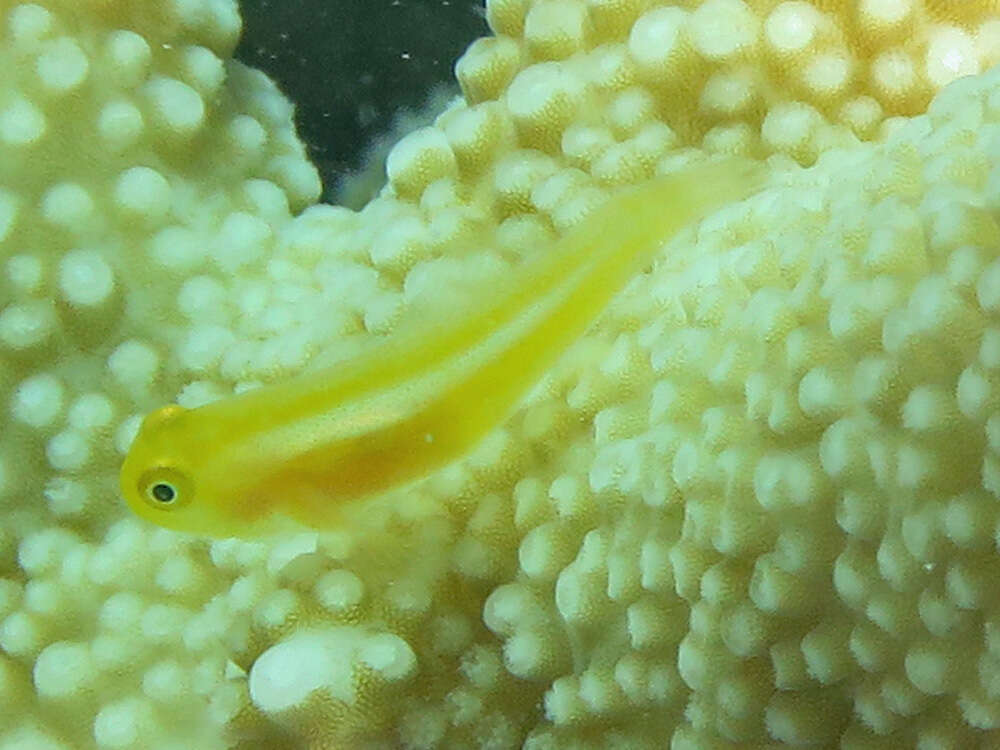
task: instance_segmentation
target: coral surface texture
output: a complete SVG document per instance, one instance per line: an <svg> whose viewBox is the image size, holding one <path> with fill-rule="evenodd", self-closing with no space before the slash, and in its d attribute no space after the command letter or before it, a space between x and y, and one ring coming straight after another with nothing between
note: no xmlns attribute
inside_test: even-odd
<svg viewBox="0 0 1000 750"><path fill-rule="evenodd" d="M1000 4L991 0L487 0L490 35L473 43L454 66L461 93L430 124L404 136L388 155L384 188L359 211L316 202L322 187L292 124L292 105L265 75L232 59L242 26L236 0L0 0L0 750L505 750L838 748L939 750L1000 747L1000 68ZM765 188L681 231L626 286L502 424L457 463L357 505L338 526L256 539L205 539L156 527L132 515L119 495L118 470L144 414L171 401L192 408L262 384L280 382L493 289L623 187L726 154L765 164Z"/></svg>

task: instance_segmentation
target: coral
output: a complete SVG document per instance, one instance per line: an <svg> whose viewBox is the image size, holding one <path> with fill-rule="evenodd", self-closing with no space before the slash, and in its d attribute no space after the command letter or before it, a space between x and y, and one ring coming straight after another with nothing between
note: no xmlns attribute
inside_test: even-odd
<svg viewBox="0 0 1000 750"><path fill-rule="evenodd" d="M856 4L711 0L673 6L641 0L497 0L486 7L495 36L475 43L456 66L465 99L401 142L387 159L388 188L359 212L312 204L320 186L290 126L291 108L264 76L229 60L240 22L228 0L170 0L160 3L48 0L0 4L0 405L0 748L489 747L976 747L1000 742L1000 621L997 617L1000 345L1000 79L996 4L865 0ZM577 222L613 188L680 165L699 150L770 158L774 181L761 195L721 211L670 244L651 271L638 276L509 421L455 466L371 505L353 527L256 542L196 540L128 518L116 491L116 469L143 413L172 399L191 406L298 371L388 331L455 292L473 293Z"/></svg>
<svg viewBox="0 0 1000 750"><path fill-rule="evenodd" d="M552 150L558 147L577 166L594 173L598 154L608 159L607 147L617 141L622 149L647 126L665 123L684 141L714 151L738 151L761 155L780 152L808 165L826 148L882 137L900 117L922 113L933 93L958 76L980 73L1000 61L1000 27L993 3L923 3L916 0L865 0L856 3L764 2L718 0L690 3L660 3L637 0L538 0L500 0L488 3L487 17L498 37L476 41L457 65L457 76L467 100L473 104L507 96L524 145ZM591 97L560 90L559 72L579 68L604 101L595 109ZM560 97L565 113L559 118L539 104L543 97ZM533 112L520 112L513 101L533 100Z"/></svg>
<svg viewBox="0 0 1000 750"><path fill-rule="evenodd" d="M225 714L228 647L208 603L227 579L221 567L210 571L205 550L173 537L154 537L124 518L116 498L117 464L140 415L214 364L228 336L219 313L236 303L234 271L265 268L272 235L319 194L319 182L290 124L291 107L264 76L229 60L241 26L234 2L166 2L0 3L0 231L0 387L4 412L0 444L0 704L0 747L183 747L225 747L218 724L206 720L206 708Z"/></svg>

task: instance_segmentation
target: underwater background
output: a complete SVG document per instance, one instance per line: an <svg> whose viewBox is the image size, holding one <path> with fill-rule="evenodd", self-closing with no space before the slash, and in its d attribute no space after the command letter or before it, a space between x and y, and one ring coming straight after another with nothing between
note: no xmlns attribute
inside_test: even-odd
<svg viewBox="0 0 1000 750"><path fill-rule="evenodd" d="M295 105L295 124L324 183L323 200L363 205L371 194L337 196L341 181L367 166L373 173L370 179L377 185L389 146L406 132L430 121L459 90L454 81L453 64L474 39L488 32L481 0L240 0L244 31L234 57L267 73Z"/></svg>
<svg viewBox="0 0 1000 750"><path fill-rule="evenodd" d="M842 748L846 750L994 750L1000 743L1000 15L995 0L955 3L936 0L490 0L484 12L495 35L471 43L446 17L482 30L481 8L453 3L261 3L244 24L233 0L0 0L0 750L517 750ZM221 519L219 540L161 528L123 503L119 471L144 416L172 402L192 409L263 384L287 382L321 361L403 332L412 354L438 339L409 322L429 311L454 318L454 292L486 298L622 193L694 164L737 155L768 170L766 189L682 230L620 293L504 424L449 468L353 508L350 523L270 538L230 538L259 508L208 493L188 509ZM593 233L612 248L620 225L659 237L658 224L628 210ZM232 58L238 45L249 63L283 62L293 74L280 83ZM277 41L239 41L257 24ZM319 63L300 46L335 56ZM369 16L379 23L341 36Z"/></svg>

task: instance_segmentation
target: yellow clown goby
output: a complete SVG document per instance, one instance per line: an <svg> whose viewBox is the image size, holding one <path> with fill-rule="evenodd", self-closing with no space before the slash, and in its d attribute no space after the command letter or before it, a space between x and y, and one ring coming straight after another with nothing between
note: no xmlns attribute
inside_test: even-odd
<svg viewBox="0 0 1000 750"><path fill-rule="evenodd" d="M213 536L250 536L268 532L274 519L288 518L316 528L335 527L344 503L360 501L421 478L467 454L488 432L503 423L527 392L596 319L614 295L655 256L675 233L726 203L746 197L764 184L765 167L747 160L727 159L693 166L616 193L553 244L520 266L467 315L412 322L349 360L191 410L171 404L152 413L144 421L123 464L120 477L122 493L135 513L163 527Z"/></svg>

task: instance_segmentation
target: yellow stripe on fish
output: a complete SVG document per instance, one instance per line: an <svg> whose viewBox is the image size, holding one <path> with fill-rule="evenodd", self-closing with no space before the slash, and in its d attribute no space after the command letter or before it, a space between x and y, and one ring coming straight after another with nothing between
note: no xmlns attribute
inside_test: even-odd
<svg viewBox="0 0 1000 750"><path fill-rule="evenodd" d="M762 186L766 169L757 163L735 158L693 166L616 193L547 249L538 251L466 315L409 323L352 359L193 409L170 405L153 412L144 421L123 464L120 477L122 493L135 514L167 528L214 536L253 536L275 529L274 521L290 518L315 528L335 527L344 503L360 501L424 477L467 454L489 432L503 423L527 392L603 311L611 299L678 231L726 203L744 198Z"/></svg>

